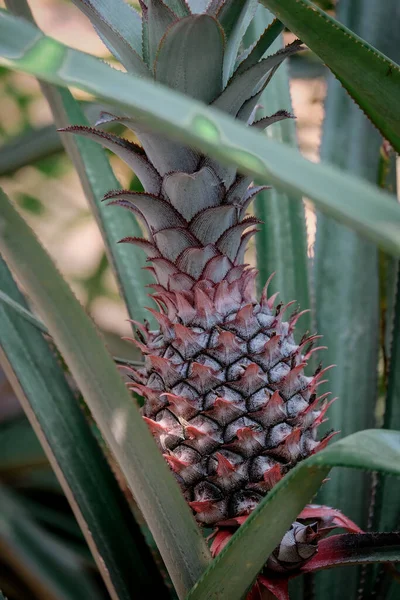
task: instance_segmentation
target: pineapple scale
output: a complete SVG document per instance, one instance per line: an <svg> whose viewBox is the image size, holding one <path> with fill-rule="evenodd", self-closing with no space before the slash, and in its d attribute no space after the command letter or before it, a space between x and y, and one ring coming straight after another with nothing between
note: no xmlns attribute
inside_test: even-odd
<svg viewBox="0 0 400 600"><path fill-rule="evenodd" d="M216 283L204 279L196 282L190 291L170 291L158 286L156 298L163 311L153 313L159 324L159 331L150 331L147 325L138 330L141 341L134 341L146 356L144 368L129 370L130 388L146 399L143 415L199 522L211 526L227 519L249 514L266 494L296 463L326 446L330 436L316 441L316 429L323 419L329 405L325 395L318 397L316 391L326 370L318 369L312 378L303 374L307 359L314 350L312 346L317 336L304 337L298 346L293 335L295 324L301 313L295 312L287 322L282 318L289 305L274 307L275 297L268 298L266 287L259 302L255 299L254 290L255 271L245 268L240 274Z"/></svg>

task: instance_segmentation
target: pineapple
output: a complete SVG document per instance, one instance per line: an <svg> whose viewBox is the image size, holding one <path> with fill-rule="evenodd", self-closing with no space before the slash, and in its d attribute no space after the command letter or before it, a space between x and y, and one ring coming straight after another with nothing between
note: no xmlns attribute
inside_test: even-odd
<svg viewBox="0 0 400 600"><path fill-rule="evenodd" d="M260 189L233 167L224 165L152 131L132 116L103 113L97 128L71 127L67 130L95 140L118 155L133 169L143 185L144 192L111 191L105 196L109 204L127 208L143 221L148 237L120 240L143 248L156 283L152 286L159 311L149 309L158 323L157 331L137 322L137 340L133 340L146 358L142 369L130 369L130 388L145 398L143 416L200 524L214 528L213 553L217 553L257 504L295 464L326 446L332 433L319 440L315 434L329 406L326 393L318 397L317 391L327 369L318 368L312 377L303 372L318 336L305 334L298 344L294 337L294 328L302 313L296 310L288 316L293 303L276 305L276 295L268 296L268 281L259 299L255 295L256 271L244 263L245 250L259 222L245 213ZM299 40L267 58L263 57L273 38L274 22L255 45L237 57L246 8L252 3L235 0L212 0L204 13L192 14L184 1L141 0L143 20L143 62L140 73L227 113L262 131L276 121L293 116L283 110L255 122L255 114L260 96L282 61L301 47ZM317 524L321 530L340 524L352 532L359 528L333 510L309 506L294 524L268 562L267 570L280 573L297 568L316 553ZM108 124L119 122L134 132L142 146L105 131ZM132 64L139 60L132 49ZM124 47L125 66L130 67Z"/></svg>

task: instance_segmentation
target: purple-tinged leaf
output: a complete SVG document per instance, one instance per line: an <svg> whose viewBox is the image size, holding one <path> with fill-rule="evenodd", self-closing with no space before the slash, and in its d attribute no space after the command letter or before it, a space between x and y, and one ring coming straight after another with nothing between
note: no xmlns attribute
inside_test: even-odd
<svg viewBox="0 0 400 600"><path fill-rule="evenodd" d="M148 158L162 176L173 171L184 171L188 173L193 173L197 168L200 158L199 154L189 148L171 140L167 137L162 135L150 132L149 128L140 123L137 119L124 116L117 116L106 112L102 112L101 117L96 124L98 126L118 122L125 126L135 133L142 144Z"/></svg>
<svg viewBox="0 0 400 600"><path fill-rule="evenodd" d="M146 192L156 195L160 192L161 186L161 177L155 169L147 159L142 148L136 144L118 136L94 128L83 126L72 126L67 128L59 129L60 132L72 133L81 135L84 137L94 140L110 150L118 156L135 172L142 184Z"/></svg>
<svg viewBox="0 0 400 600"><path fill-rule="evenodd" d="M116 191L112 191L105 195L104 200L111 200L110 205L118 205L140 213L143 217L148 226L151 233L170 227L184 227L186 223L179 213L167 202L159 197L148 194L133 192L126 190L120 190Z"/></svg>
<svg viewBox="0 0 400 600"><path fill-rule="evenodd" d="M280 110L269 116L264 117L253 123L252 122L252 126L262 130L266 129L268 127L274 123L287 119L292 119L297 118L292 114L285 110Z"/></svg>
<svg viewBox="0 0 400 600"><path fill-rule="evenodd" d="M201 245L197 239L186 229L182 228L171 228L167 229L164 229L154 234L154 239L158 248L163 256L169 260L174 262L181 253L186 249L190 247L200 247Z"/></svg>
<svg viewBox="0 0 400 600"><path fill-rule="evenodd" d="M166 175L163 181L163 193L167 195L171 203L189 222L200 210L219 205L224 193L223 187L214 171L205 165L198 171L192 174L188 174L183 172L177 172Z"/></svg>
<svg viewBox="0 0 400 600"><path fill-rule="evenodd" d="M348 534L336 535L320 541L318 544L318 553L300 569L302 573L308 573L339 566L352 565L381 562L400 562L400 533L392 532L394 533L370 533Z"/></svg>
<svg viewBox="0 0 400 600"><path fill-rule="evenodd" d="M214 243L218 240L225 230L235 224L237 212L237 207L224 205L207 209L199 213L191 222L189 227L191 232L204 244Z"/></svg>

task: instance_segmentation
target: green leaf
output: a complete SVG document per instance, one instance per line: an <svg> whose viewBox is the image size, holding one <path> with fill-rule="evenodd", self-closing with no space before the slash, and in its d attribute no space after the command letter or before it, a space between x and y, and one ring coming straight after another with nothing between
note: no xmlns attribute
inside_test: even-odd
<svg viewBox="0 0 400 600"><path fill-rule="evenodd" d="M54 125L49 125L39 129L33 129L17 137L2 145L0 149L0 176L10 175L20 168L33 163L63 150L61 139Z"/></svg>
<svg viewBox="0 0 400 600"><path fill-rule="evenodd" d="M141 76L151 77L151 73L142 59L142 25L140 16L136 11L123 0L72 0L77 7L89 18L97 32L105 44L114 55L125 67L129 71ZM15 3L19 0L11 0Z"/></svg>
<svg viewBox="0 0 400 600"><path fill-rule="evenodd" d="M35 327L44 333L48 333L47 329L43 322L34 315L26 308L18 302L17 302L2 290L0 288L0 302L7 304L9 306L16 312L29 322L33 324Z"/></svg>
<svg viewBox="0 0 400 600"><path fill-rule="evenodd" d="M272 45L282 32L284 28L283 24L277 19L272 20L268 11L262 7L258 5L257 12L248 29L244 38L245 44L248 44L248 50L245 52L246 56L240 63L235 71L235 75L243 72L255 64L264 57L267 51ZM276 52L282 45L282 41L280 38L278 46L277 43L271 52Z"/></svg>
<svg viewBox="0 0 400 600"><path fill-rule="evenodd" d="M216 15L225 32L227 41L224 57L224 71L223 82L225 86L233 71L238 51L244 35L253 17L257 7L257 0L226 0L221 6Z"/></svg>
<svg viewBox="0 0 400 600"><path fill-rule="evenodd" d="M188 16L191 14L187 4L185 0L164 0L164 2L177 16L182 18L183 17Z"/></svg>
<svg viewBox="0 0 400 600"><path fill-rule="evenodd" d="M178 594L181 598L195 582L209 561L208 549L174 478L165 462L124 384L93 323L84 311L29 228L9 202L3 193L0 197L0 221L2 233L0 240L0 250L29 295L39 316L43 319L77 383L98 427L114 455L130 487L151 531L170 574Z"/></svg>
<svg viewBox="0 0 400 600"><path fill-rule="evenodd" d="M332 391L332 397L339 397L329 410L329 426L341 431L344 436L375 425L375 409L377 397L379 334L379 299L378 256L376 247L360 236L320 213L317 216L317 230L314 254L314 274L318 333L323 334L323 343L327 348L323 355L324 364L336 364L329 377L329 384L322 391ZM372 182L377 182L381 142L379 133L347 95L337 80L331 75L328 80L328 87L321 152L321 158ZM388 2L384 9L380 0L360 4L347 0L341 0L337 10L337 17L358 34L388 54L395 49L398 30L395 18L387 18L397 1ZM371 486L370 477L363 474L339 470L333 472L329 483L321 489L318 502L340 509L363 529L367 529ZM343 570L336 572L327 572L320 576L316 584L319 595L329 594L333 600L340 600L345 593L354 598L360 585L357 570Z"/></svg>
<svg viewBox="0 0 400 600"><path fill-rule="evenodd" d="M93 600L97 595L98 591L84 572L74 553L52 536L46 532L33 521L16 496L0 484L0 547L2 559L12 566L22 577L26 577L36 594L44 594L51 600Z"/></svg>
<svg viewBox="0 0 400 600"><path fill-rule="evenodd" d="M149 56L150 68L153 69L154 64L159 46L160 42L167 30L176 19L176 15L168 7L162 0L148 0L145 20L147 24L148 32Z"/></svg>
<svg viewBox="0 0 400 600"><path fill-rule="evenodd" d="M19 417L1 424L0 429L0 478L4 483L9 475L23 474L38 468L48 465L48 462L41 446L32 428L24 417Z"/></svg>
<svg viewBox="0 0 400 600"><path fill-rule="evenodd" d="M232 600L240 600L251 585L270 555L305 505L312 497L328 473L332 466L340 466L373 470L400 476L400 433L380 430L368 430L357 433L331 445L326 449L300 463L287 474L268 494L234 535L229 543L216 558L188 595L186 600L209 600L217 598L228 598Z"/></svg>
<svg viewBox="0 0 400 600"><path fill-rule="evenodd" d="M304 207L301 196L296 198L275 189L260 192L255 202L255 214L262 222L259 233L255 236L257 255L257 266L259 270L259 284L262 289L272 272L277 272L270 284L272 293L279 292L283 301L288 302L295 299L303 310L311 308L307 248L307 238ZM292 112L287 65L283 63L260 98L260 103L270 114L280 109ZM259 6L255 17L245 37L245 42L249 44L256 39L265 28L268 33L274 27L274 37L277 33L279 22L273 20L269 12L263 7ZM296 133L294 120L288 119L275 124L268 128L266 134L269 138L296 147ZM314 331L313 320L310 312L302 317L303 330ZM270 50L276 53L283 43L280 36Z"/></svg>
<svg viewBox="0 0 400 600"><path fill-rule="evenodd" d="M144 255L139 249L116 243L127 236L141 236L141 230L133 214L124 215L119 211L109 211L102 201L105 193L112 189L118 189L120 186L112 171L107 157L99 145L87 140L63 136L62 141L78 173L86 196L91 206L103 237L110 262L116 274L119 286L131 318L140 319L148 318L148 312L144 307L149 304L148 293L145 286L151 282L151 276L141 268L144 264ZM62 128L72 124L85 126L89 125L81 107L68 90L58 89L46 84L40 85L51 109L56 126ZM31 15L26 0L6 0L12 4L13 9L23 13L28 19Z"/></svg>
<svg viewBox="0 0 400 600"><path fill-rule="evenodd" d="M159 48L155 65L155 79L161 83L204 102L208 104L222 92L222 82L221 75L224 51L224 43L223 32L215 19L207 15L194 15L171 25L164 37Z"/></svg>
<svg viewBox="0 0 400 600"><path fill-rule="evenodd" d="M394 255L400 256L400 208L387 195L374 187L325 164L314 164L302 157L298 151L267 138L262 134L233 121L230 117L150 81L137 78L112 69L97 59L66 47L52 39L44 36L33 26L0 10L0 54L2 63L63 86L73 85L120 105L154 130L179 140L208 154L214 158L237 165L239 170L249 174L260 182L274 185L280 191L304 195L312 200L318 208L331 215L362 233Z"/></svg>
<svg viewBox="0 0 400 600"><path fill-rule="evenodd" d="M150 553L140 530L104 456L79 406L76 398L66 382L62 368L40 332L11 309L2 304L0 308L0 361L42 445L78 520L111 595L128 600L140 590L143 595L153 592L155 596L168 597ZM24 304L24 300L4 262L0 258L0 285L16 303ZM11 448L17 446L19 453L24 439L17 438Z"/></svg>
<svg viewBox="0 0 400 600"><path fill-rule="evenodd" d="M400 429L400 269L397 264L396 291L394 299L394 314L391 349L389 363L388 385L385 403L384 427L390 429ZM400 482L397 478L378 476L374 508L373 523L374 529L385 531L398 531L400 527L400 509L398 500L400 496ZM387 589L387 597L397 597L398 585L389 574L380 570L373 573L374 582L367 580L368 589L373 588L378 597L382 598L382 590Z"/></svg>
<svg viewBox="0 0 400 600"><path fill-rule="evenodd" d="M259 0L269 9L294 33L318 55L328 66L353 99L368 116L386 139L390 141L396 150L400 152L400 122L398 118L400 107L399 97L400 77L400 69L398 65L336 20L328 15L308 0ZM386 8L384 13L388 15Z"/></svg>
<svg viewBox="0 0 400 600"><path fill-rule="evenodd" d="M384 420L384 427L390 429L395 429L400 428L400 268L397 274L397 286L395 304L395 310L393 328L393 332L388 387ZM394 527L398 527L400 523L399 519L400 515L398 513L397 526L393 519L393 511L391 519ZM389 515L386 509L382 516L385 520L385 528L388 524L386 521ZM385 494L385 499L389 502L395 499L394 495L386 496Z"/></svg>

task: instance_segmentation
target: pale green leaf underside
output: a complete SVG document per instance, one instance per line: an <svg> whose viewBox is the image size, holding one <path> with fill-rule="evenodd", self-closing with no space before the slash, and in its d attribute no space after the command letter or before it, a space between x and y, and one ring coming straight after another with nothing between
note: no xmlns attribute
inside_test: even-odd
<svg viewBox="0 0 400 600"><path fill-rule="evenodd" d="M394 255L400 255L400 208L384 193L358 179L342 173L329 165L316 165L303 158L298 151L268 139L260 133L253 131L223 114L156 84L114 70L95 58L64 46L52 39L45 37L34 27L0 11L0 53L3 57L2 63L59 85L73 85L120 105L156 130L176 138L220 160L236 164L240 170L253 176L258 182L270 184L283 191L302 194L313 200L317 207L364 234Z"/></svg>
<svg viewBox="0 0 400 600"><path fill-rule="evenodd" d="M178 594L181 598L195 582L207 564L209 556L205 543L175 480L153 440L124 383L93 324L27 225L13 207L5 195L0 194L0 250L8 264L24 287L66 361L105 440L112 451L134 494L168 568Z"/></svg>
<svg viewBox="0 0 400 600"><path fill-rule="evenodd" d="M187 600L209 600L219 598L228 598L232 600L240 600L252 583L279 541L306 504L310 501L332 467L338 466L372 470L394 475L400 476L400 433L386 430L366 430L343 439L299 464L286 475L261 502L225 548L214 560L203 576L188 595Z"/></svg>
<svg viewBox="0 0 400 600"><path fill-rule="evenodd" d="M389 140L396 150L400 152L400 121L398 117L400 110L400 67L308 0L259 0L268 8L315 53L324 61L359 106L369 117L385 138Z"/></svg>

